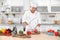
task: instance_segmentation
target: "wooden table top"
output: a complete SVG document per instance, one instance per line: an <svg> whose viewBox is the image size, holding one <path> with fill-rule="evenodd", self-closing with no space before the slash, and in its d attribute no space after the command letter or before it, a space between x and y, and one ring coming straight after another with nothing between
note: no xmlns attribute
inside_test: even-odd
<svg viewBox="0 0 60 40"><path fill-rule="evenodd" d="M47 35L47 34L42 33L38 35L32 35L31 38L21 38L8 36L0 36L0 40L60 40L60 37L52 36Z"/></svg>

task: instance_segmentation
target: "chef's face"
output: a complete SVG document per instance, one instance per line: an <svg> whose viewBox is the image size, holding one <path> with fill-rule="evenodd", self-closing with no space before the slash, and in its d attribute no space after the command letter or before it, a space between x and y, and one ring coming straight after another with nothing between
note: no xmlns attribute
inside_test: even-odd
<svg viewBox="0 0 60 40"><path fill-rule="evenodd" d="M31 9L30 9L33 14L36 10L36 7L31 7Z"/></svg>

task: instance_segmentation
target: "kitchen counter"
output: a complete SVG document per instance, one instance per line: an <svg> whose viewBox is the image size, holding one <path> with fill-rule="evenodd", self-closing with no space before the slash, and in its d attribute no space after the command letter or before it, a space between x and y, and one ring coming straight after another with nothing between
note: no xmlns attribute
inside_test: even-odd
<svg viewBox="0 0 60 40"><path fill-rule="evenodd" d="M42 33L38 35L32 35L32 37L30 38L22 38L14 37L8 36L10 37L6 36L0 36L0 40L60 40L60 37L52 36L47 35L47 34Z"/></svg>

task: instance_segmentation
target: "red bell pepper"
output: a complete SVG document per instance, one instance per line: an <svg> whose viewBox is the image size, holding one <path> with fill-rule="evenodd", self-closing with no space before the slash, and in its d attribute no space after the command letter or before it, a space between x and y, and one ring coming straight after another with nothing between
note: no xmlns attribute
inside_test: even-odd
<svg viewBox="0 0 60 40"><path fill-rule="evenodd" d="M36 29L35 28L34 33L38 33L38 30Z"/></svg>
<svg viewBox="0 0 60 40"><path fill-rule="evenodd" d="M55 32L54 34L55 36L59 36L59 32Z"/></svg>
<svg viewBox="0 0 60 40"><path fill-rule="evenodd" d="M31 31L27 31L27 35L31 35L32 34Z"/></svg>
<svg viewBox="0 0 60 40"><path fill-rule="evenodd" d="M54 32L54 30L50 30L52 29L48 30L48 32Z"/></svg>

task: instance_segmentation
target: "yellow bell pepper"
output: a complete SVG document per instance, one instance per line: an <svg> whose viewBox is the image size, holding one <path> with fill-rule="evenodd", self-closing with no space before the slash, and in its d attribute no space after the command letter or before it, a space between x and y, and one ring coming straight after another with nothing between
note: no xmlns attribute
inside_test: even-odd
<svg viewBox="0 0 60 40"><path fill-rule="evenodd" d="M0 30L3 32L1 33L5 33L5 29Z"/></svg>

